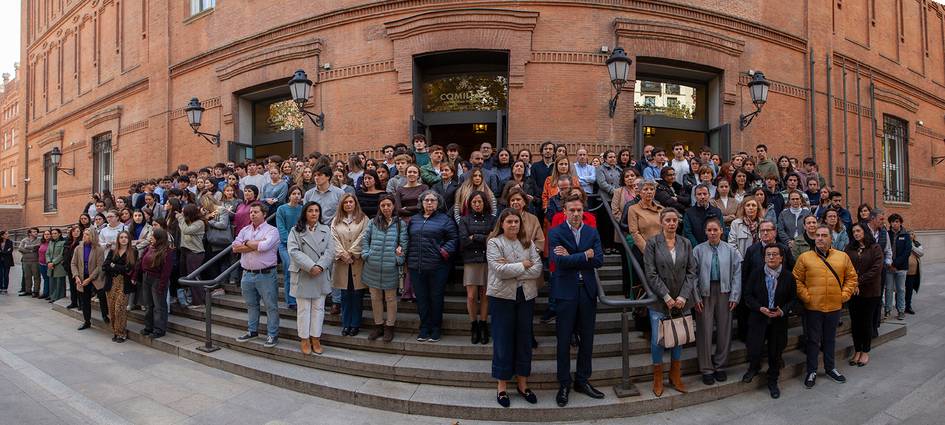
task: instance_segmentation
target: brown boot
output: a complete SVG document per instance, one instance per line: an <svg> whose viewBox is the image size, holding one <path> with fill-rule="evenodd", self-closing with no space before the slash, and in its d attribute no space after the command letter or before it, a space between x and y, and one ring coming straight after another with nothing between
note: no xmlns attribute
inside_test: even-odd
<svg viewBox="0 0 945 425"><path fill-rule="evenodd" d="M319 338L315 337L310 337L311 343L311 349L313 353L317 355L321 355L323 353L323 349L320 342Z"/></svg>
<svg viewBox="0 0 945 425"><path fill-rule="evenodd" d="M372 341L376 340L383 335L384 332L383 325L375 325L375 326L371 333L369 334L368 339Z"/></svg>
<svg viewBox="0 0 945 425"><path fill-rule="evenodd" d="M394 326L388 326L384 325L383 341L386 343L390 343L394 338Z"/></svg>
<svg viewBox="0 0 945 425"><path fill-rule="evenodd" d="M662 396L663 390L663 371L662 364L653 364L653 393L658 397Z"/></svg>
<svg viewBox="0 0 945 425"><path fill-rule="evenodd" d="M306 338L302 339L300 340L301 350L303 354L307 355L311 354L312 350L312 345L310 339Z"/></svg>
<svg viewBox="0 0 945 425"><path fill-rule="evenodd" d="M681 393L687 393L687 390L682 382L681 375L681 362L677 360L671 362L671 366L669 379L672 386L675 390Z"/></svg>

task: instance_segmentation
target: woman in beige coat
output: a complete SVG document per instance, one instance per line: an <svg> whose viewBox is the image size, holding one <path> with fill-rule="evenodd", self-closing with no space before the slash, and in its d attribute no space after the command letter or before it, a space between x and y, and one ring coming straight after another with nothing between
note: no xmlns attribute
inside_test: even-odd
<svg viewBox="0 0 945 425"><path fill-rule="evenodd" d="M92 228L84 229L82 242L75 250L71 262L71 269L73 273L77 289L80 293L79 298L84 321L79 330L83 330L91 327L91 301L93 295L97 295L104 322L109 323L106 296L104 289L105 282L102 267L105 258L104 251L98 240L98 233Z"/></svg>
<svg viewBox="0 0 945 425"><path fill-rule="evenodd" d="M362 318L363 307L362 298L366 287L361 280L363 265L361 241L368 222L362 211L355 195L351 194L346 194L341 197L338 210L331 225L331 233L335 248L335 260L333 276L333 287L342 289L342 336L354 336L358 334Z"/></svg>

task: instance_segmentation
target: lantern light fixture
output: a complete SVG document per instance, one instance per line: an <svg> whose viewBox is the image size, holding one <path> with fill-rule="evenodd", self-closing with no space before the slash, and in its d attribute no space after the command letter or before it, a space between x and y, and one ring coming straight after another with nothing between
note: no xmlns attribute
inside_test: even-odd
<svg viewBox="0 0 945 425"><path fill-rule="evenodd" d="M615 95L609 102L609 116L613 118L616 108L617 100L622 89L629 79L629 72L632 61L627 55L625 51L622 47L616 47L609 58L605 62L607 66L612 85L615 91Z"/></svg>
<svg viewBox="0 0 945 425"><path fill-rule="evenodd" d="M193 97L184 109L190 126L193 130L195 135L198 135L202 137L210 143L218 147L220 146L220 133L219 131L215 134L198 131L202 123L202 116L205 109L201 104L197 97Z"/></svg>
<svg viewBox="0 0 945 425"><path fill-rule="evenodd" d="M761 112L762 108L766 103L770 87L770 83L761 71L748 72L751 76L751 81L747 83L752 101L756 108L755 111L747 115L740 115L740 129L743 130L750 125L753 119Z"/></svg>
<svg viewBox="0 0 945 425"><path fill-rule="evenodd" d="M323 112L315 113L307 110L303 107L310 97L311 89L314 84L307 76L304 70L300 69L295 72L293 76L288 82L290 93L293 100L296 104L300 112L309 118L312 123L320 129L324 131L324 119L325 117Z"/></svg>

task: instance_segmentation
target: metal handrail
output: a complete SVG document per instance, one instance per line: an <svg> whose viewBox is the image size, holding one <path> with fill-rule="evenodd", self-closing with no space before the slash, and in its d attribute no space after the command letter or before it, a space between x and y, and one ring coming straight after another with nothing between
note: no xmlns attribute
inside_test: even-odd
<svg viewBox="0 0 945 425"><path fill-rule="evenodd" d="M205 345L196 349L207 353L216 351L221 348L213 345L212 336L212 302L211 291L221 285L222 281L241 265L238 261L233 263L217 276L211 279L199 279L198 276L218 261L223 259L229 257L232 252L232 244L224 249L219 253L186 276L178 279L178 283L196 289L199 285L204 290L205 308L204 314L205 318ZM266 222L272 222L275 218L275 212L266 217Z"/></svg>
<svg viewBox="0 0 945 425"><path fill-rule="evenodd" d="M629 246L624 237L619 237L619 241L624 248L624 258L621 260L629 262L632 271L637 273L646 294L643 298L635 299L616 298L607 296L605 292L596 268L594 273L598 286L598 300L602 304L621 308L621 336L622 370L621 382L613 387L618 398L640 395L640 392L630 380L629 349L629 318L628 309L646 306L656 302L657 298L652 292L648 285L642 268L632 253ZM601 191L600 196L607 215L617 231L623 234L610 206L611 198L605 193Z"/></svg>

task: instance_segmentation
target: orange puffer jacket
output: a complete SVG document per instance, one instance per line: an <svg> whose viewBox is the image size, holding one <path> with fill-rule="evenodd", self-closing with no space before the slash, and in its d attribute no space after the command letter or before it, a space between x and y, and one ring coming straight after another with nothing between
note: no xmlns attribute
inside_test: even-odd
<svg viewBox="0 0 945 425"><path fill-rule="evenodd" d="M806 309L824 312L833 312L841 309L843 303L850 299L857 284L858 277L851 260L845 252L834 249L829 249L827 260L842 281L842 286L814 250L803 253L797 259L793 272L797 285L797 293L799 298L803 303Z"/></svg>

